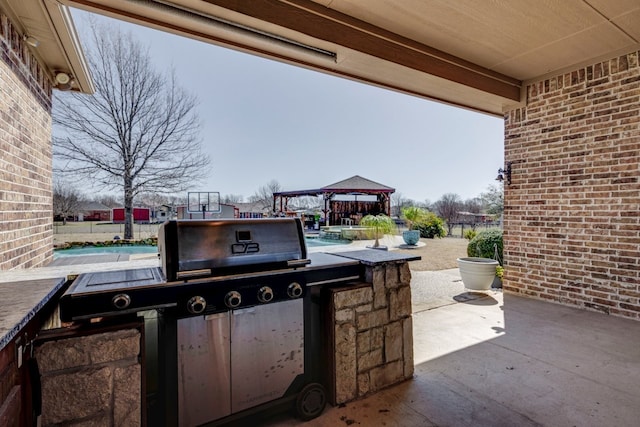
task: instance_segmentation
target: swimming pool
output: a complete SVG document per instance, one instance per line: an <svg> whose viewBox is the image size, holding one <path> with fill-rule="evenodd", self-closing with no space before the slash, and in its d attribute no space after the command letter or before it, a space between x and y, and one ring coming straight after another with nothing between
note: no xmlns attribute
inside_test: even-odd
<svg viewBox="0 0 640 427"><path fill-rule="evenodd" d="M90 246L79 248L64 249L54 250L54 259L62 257L88 255L111 254L149 254L158 253L158 249L157 246L140 245L130 245L128 246L125 245L121 246L112 246L100 247Z"/></svg>
<svg viewBox="0 0 640 427"><path fill-rule="evenodd" d="M343 245L351 243L350 241L338 240L327 240L319 238L310 238L306 237L305 240L307 247L319 247L330 246Z"/></svg>
<svg viewBox="0 0 640 427"><path fill-rule="evenodd" d="M353 242L341 240L328 240L317 238L309 238L305 238L308 253L319 252L333 252L345 250L347 246Z"/></svg>
<svg viewBox="0 0 640 427"><path fill-rule="evenodd" d="M138 245L124 245L122 246L108 246L102 247L90 246L78 248L64 249L58 249L54 250L53 259L65 257L89 255L114 254L151 254L158 253L158 246ZM320 248L332 246L343 246L352 242L339 240L327 240L316 238L304 238L308 248Z"/></svg>

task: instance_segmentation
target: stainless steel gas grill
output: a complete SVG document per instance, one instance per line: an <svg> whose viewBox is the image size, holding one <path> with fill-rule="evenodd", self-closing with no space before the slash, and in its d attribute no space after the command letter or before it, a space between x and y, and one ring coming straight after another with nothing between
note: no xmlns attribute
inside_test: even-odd
<svg viewBox="0 0 640 427"><path fill-rule="evenodd" d="M307 254L301 223L296 219L172 221L163 224L159 230L158 243L162 267L157 268L85 274L79 276L61 300L61 315L64 321L110 316L130 316L141 313L145 316L148 424L189 426L225 424L276 407L295 405L298 416L304 419L314 418L323 411L326 400L320 373L321 367L320 286L361 280L362 270L359 262L343 257L321 253Z"/></svg>

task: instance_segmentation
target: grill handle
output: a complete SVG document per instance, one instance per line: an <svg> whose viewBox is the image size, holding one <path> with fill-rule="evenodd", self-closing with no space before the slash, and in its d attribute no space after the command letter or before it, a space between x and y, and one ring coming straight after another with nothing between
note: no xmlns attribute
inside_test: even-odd
<svg viewBox="0 0 640 427"><path fill-rule="evenodd" d="M309 264L310 264L311 260L309 259L299 259L297 260L288 260L287 262L287 266L293 268L299 267L303 267Z"/></svg>

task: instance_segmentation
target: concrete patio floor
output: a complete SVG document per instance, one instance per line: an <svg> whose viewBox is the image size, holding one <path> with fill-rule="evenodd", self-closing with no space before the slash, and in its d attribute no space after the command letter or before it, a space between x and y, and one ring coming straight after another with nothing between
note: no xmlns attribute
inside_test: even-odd
<svg viewBox="0 0 640 427"><path fill-rule="evenodd" d="M328 406L320 417L305 423L284 414L264 422L269 426L291 426L303 424L308 427L369 426L640 426L640 322L600 314L516 296L492 290L484 294L469 294L463 288L456 269L441 272L418 272L413 279L415 377L410 380L363 399L336 407Z"/></svg>

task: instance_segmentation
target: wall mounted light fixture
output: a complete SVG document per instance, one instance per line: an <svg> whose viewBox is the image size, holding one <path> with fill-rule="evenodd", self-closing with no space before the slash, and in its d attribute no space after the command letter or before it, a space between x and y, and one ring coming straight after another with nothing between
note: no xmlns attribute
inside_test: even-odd
<svg viewBox="0 0 640 427"><path fill-rule="evenodd" d="M23 39L26 43L34 48L36 48L39 46L40 42L37 38L25 34L23 37Z"/></svg>
<svg viewBox="0 0 640 427"><path fill-rule="evenodd" d="M526 160L516 160L514 161L509 161L505 163L505 167L498 170L498 176L496 177L496 181L502 182L506 181L506 184L510 186L511 182L512 164L522 163Z"/></svg>
<svg viewBox="0 0 640 427"><path fill-rule="evenodd" d="M56 72L55 75L55 80L57 84L56 87L60 90L67 91L65 90L70 90L72 86L72 78L68 73L62 72Z"/></svg>
<svg viewBox="0 0 640 427"><path fill-rule="evenodd" d="M55 79L58 84L67 84L69 83L71 79L69 75L69 74L62 72L57 72L55 75Z"/></svg>
<svg viewBox="0 0 640 427"><path fill-rule="evenodd" d="M496 177L496 181L503 182L506 180L507 185L511 185L511 168L512 162L507 162L504 169L503 168L499 168L498 172L498 176Z"/></svg>

